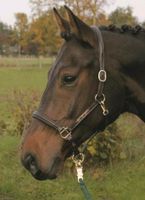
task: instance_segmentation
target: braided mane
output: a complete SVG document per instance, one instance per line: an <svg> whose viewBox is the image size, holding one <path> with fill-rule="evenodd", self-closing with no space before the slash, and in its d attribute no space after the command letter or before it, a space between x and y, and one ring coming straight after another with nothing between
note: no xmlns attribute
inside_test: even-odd
<svg viewBox="0 0 145 200"><path fill-rule="evenodd" d="M120 27L115 26L117 25L112 24L108 26L100 26L98 27L102 30L114 32L121 33L121 34L126 33L130 33L134 35L136 35L140 33L145 33L145 28L141 27L143 26L138 25L134 26L135 27L125 24ZM63 32L62 34L61 32L61 37L65 39L67 41L69 41L74 35L73 33L69 32Z"/></svg>
<svg viewBox="0 0 145 200"><path fill-rule="evenodd" d="M138 25L134 26L136 27L129 26L131 25L127 25L125 24L120 27L120 28L112 24L108 26L102 26L101 28L104 30L113 31L111 32L126 33L132 33L134 35L138 34L142 32L144 32L145 34L145 30L142 26Z"/></svg>

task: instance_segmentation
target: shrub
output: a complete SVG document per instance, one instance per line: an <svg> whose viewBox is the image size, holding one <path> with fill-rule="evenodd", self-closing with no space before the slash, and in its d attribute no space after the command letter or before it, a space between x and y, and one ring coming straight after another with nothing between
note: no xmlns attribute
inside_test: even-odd
<svg viewBox="0 0 145 200"><path fill-rule="evenodd" d="M121 137L117 134L117 128L118 130L116 123L114 123L111 125L103 132L98 133L90 143L88 147L87 154L87 159L86 157L87 162L86 165L90 164L94 166L98 165L102 165L111 164L112 166L112 162L119 159L122 151L122 141ZM89 162L87 161L90 160Z"/></svg>
<svg viewBox="0 0 145 200"><path fill-rule="evenodd" d="M0 135L5 133L5 132L7 129L7 125L4 120L0 120Z"/></svg>
<svg viewBox="0 0 145 200"><path fill-rule="evenodd" d="M34 91L27 91L29 92L23 91L14 91L13 94L13 102L11 106L11 111L13 118L15 130L15 133L18 134L22 135L23 131L28 127L31 121L32 117L32 113L36 108L38 104L38 101L40 97L40 94L38 92Z"/></svg>

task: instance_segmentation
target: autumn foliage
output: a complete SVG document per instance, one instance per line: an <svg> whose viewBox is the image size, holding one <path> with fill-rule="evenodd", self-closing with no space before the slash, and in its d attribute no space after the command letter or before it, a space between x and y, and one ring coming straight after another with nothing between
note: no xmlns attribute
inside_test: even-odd
<svg viewBox="0 0 145 200"><path fill-rule="evenodd" d="M108 16L106 14L103 9L106 4L109 4L109 0L81 0L83 1L75 0L30 0L30 5L32 9L32 13L30 18L24 13L16 13L15 16L16 21L14 27L10 27L6 25L1 22L0 25L0 55L32 55L39 56L41 55L46 56L56 54L61 43L63 42L59 36L59 32L57 28L53 14L53 9L54 5L66 19L66 15L62 6L64 4L68 6L72 9L74 13L88 24L93 25L107 25L112 23L120 26L123 23L127 23L133 25L137 23L137 18L133 16L131 8L118 8L114 11Z"/></svg>

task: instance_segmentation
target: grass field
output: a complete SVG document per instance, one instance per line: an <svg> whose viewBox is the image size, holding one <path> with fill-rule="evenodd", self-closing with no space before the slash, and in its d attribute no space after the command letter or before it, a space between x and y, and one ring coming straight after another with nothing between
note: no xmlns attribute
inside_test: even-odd
<svg viewBox="0 0 145 200"><path fill-rule="evenodd" d="M31 91L39 91L40 93L41 94L45 86L47 79L47 74L48 70L50 67L50 63L52 63L52 59L44 59L44 60L42 65L40 69L38 59L30 58L28 60L25 58L20 59L19 57L17 61L17 59L7 58L1 58L0 61L0 113L1 111L0 119L4 118L2 116L7 117L9 113L10 102L12 102L13 92L16 91L23 91L30 92L31 95ZM14 67L10 67L10 63L12 66ZM19 65L17 64L20 63Z"/></svg>
<svg viewBox="0 0 145 200"><path fill-rule="evenodd" d="M85 181L92 195L94 200L145 200L145 135L144 137L145 128L144 124L137 118L133 117L130 115L126 115L121 117L116 123L120 126L119 131L122 135L125 155L128 155L117 163L104 167L96 169L88 169L85 173ZM21 165L19 157L19 147L21 139L19 135L3 134L1 131L0 136L0 200L61 200L59 199L68 200L82 200L84 199L80 190L74 173L64 173L57 179L53 181L40 182L33 179L25 169ZM20 90L27 91L38 90L41 94L47 81L47 72L51 62L49 59L45 61L45 65L40 67L38 60L25 60L7 59L4 60L0 58L0 119L6 120L10 120L9 115L9 106L13 90ZM6 61L9 65L5 65Z"/></svg>
<svg viewBox="0 0 145 200"><path fill-rule="evenodd" d="M51 200L58 200L62 199L67 200L83 200L83 197L78 185L75 175L72 173L64 174L57 179L52 181L40 182L33 179L22 167L19 161L19 154L18 150L19 148L20 138L15 136L10 136L0 136L0 164L1 168L0 179L0 200ZM113 167L109 167L106 169L97 169L97 175L92 175L92 171L88 170L85 174L85 180L88 187L92 195L94 200L133 200L145 200L145 157L141 158L132 161L127 161L121 162Z"/></svg>
<svg viewBox="0 0 145 200"><path fill-rule="evenodd" d="M6 58L1 58L0 61L0 96L7 95L13 90L17 89L22 90L33 90L35 89L40 90L44 88L45 83L47 79L47 73L51 63L52 63L52 59L46 59L46 57L42 63L41 67L39 67L39 60L33 58L31 59L29 58L28 60L23 58L24 59L16 58L18 59ZM9 67L10 63L13 67ZM3 64L5 61L5 65ZM15 60L15 64L14 62Z"/></svg>

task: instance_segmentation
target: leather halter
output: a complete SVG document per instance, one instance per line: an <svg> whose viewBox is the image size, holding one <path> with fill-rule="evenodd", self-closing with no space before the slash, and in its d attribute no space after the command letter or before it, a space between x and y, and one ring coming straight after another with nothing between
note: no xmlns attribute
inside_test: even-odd
<svg viewBox="0 0 145 200"><path fill-rule="evenodd" d="M98 73L98 79L99 81L98 90L94 97L94 102L76 119L72 126L68 127L64 126L59 126L56 122L56 121L51 120L45 115L44 115L38 111L35 111L32 115L32 117L40 121L46 125L51 127L57 130L60 136L65 140L72 141L72 133L79 125L93 110L99 106L101 106L103 114L105 117L109 112L105 106L105 96L103 92L104 84L105 83L107 78L107 74L105 70L104 61L104 44L101 32L98 27L92 27L96 34L97 40L98 38L99 48L99 65L100 69Z"/></svg>

